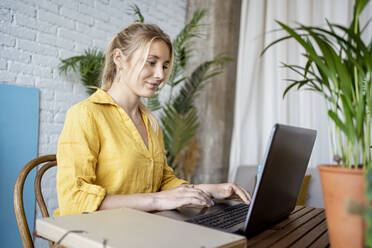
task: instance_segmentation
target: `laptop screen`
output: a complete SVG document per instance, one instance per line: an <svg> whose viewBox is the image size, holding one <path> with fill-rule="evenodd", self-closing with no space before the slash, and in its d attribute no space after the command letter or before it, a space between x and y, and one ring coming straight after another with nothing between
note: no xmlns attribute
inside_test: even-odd
<svg viewBox="0 0 372 248"><path fill-rule="evenodd" d="M316 136L316 131L314 130L277 124L273 128L269 143L263 163L263 169L257 183L245 224L245 234L249 236L257 233L261 230L286 217L295 209L296 202L313 148Z"/></svg>

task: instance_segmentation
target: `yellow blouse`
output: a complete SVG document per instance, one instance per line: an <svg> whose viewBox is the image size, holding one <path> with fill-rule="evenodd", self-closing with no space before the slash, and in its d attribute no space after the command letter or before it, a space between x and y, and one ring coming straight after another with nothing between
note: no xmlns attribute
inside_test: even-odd
<svg viewBox="0 0 372 248"><path fill-rule="evenodd" d="M106 194L127 194L157 192L175 187L187 182L175 177L172 169L167 165L166 160L164 145L160 130L158 135L153 131L145 114L142 113L148 136L148 149L144 143L134 124L126 113L105 91L98 89L94 94L85 100L71 107L67 112L64 127L58 141L57 160L58 164L57 175L57 190L59 209L55 210L54 216L73 214L96 211L100 205Z"/></svg>

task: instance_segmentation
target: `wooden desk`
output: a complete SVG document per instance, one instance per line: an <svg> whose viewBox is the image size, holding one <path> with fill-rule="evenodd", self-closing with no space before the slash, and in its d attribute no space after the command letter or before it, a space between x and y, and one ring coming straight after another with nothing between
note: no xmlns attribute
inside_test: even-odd
<svg viewBox="0 0 372 248"><path fill-rule="evenodd" d="M329 243L326 219L324 209L297 206L296 208L288 218L270 228L247 241L247 247L258 248L263 248L267 247L274 248L284 248L288 247L295 248L303 248L307 247L314 248L322 248L329 247Z"/></svg>

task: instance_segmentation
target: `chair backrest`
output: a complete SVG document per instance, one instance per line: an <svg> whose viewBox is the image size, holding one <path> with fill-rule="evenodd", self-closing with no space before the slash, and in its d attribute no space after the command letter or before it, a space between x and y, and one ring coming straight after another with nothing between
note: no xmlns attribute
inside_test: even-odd
<svg viewBox="0 0 372 248"><path fill-rule="evenodd" d="M252 194L253 194L256 182L257 171L258 167L257 165L240 165L237 169L235 177L234 182L238 184L247 190Z"/></svg>
<svg viewBox="0 0 372 248"><path fill-rule="evenodd" d="M36 167L40 165L40 169L39 169L35 178L34 184L35 196L43 217L50 217L42 194L41 187L41 179L44 174L48 169L57 165L56 155L45 155L34 159L27 163L18 175L17 179L15 184L13 197L14 203L14 209L20 234L22 241L24 247L34 247L28 224L26 218L23 201L23 190L26 178L31 170ZM50 247L52 247L53 243L49 242Z"/></svg>
<svg viewBox="0 0 372 248"><path fill-rule="evenodd" d="M238 184L247 190L252 194L254 193L255 185L256 187L258 166L256 165L240 165L237 169L237 171L235 177L234 182ZM296 205L306 205L308 186L311 178L311 174L307 174L304 178L298 198ZM321 204L320 207L322 206Z"/></svg>

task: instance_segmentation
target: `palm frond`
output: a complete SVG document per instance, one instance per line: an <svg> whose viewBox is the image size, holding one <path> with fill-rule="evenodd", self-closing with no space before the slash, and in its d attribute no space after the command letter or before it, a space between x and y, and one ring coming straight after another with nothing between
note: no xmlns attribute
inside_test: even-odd
<svg viewBox="0 0 372 248"><path fill-rule="evenodd" d="M173 100L173 106L178 113L183 114L189 111L189 109L193 107L194 101L200 91L205 85L207 82L207 80L223 72L223 66L226 62L231 60L231 58L222 55L218 55L212 60L203 63L196 68L191 75L191 77L187 78L185 82L182 86L177 97Z"/></svg>
<svg viewBox="0 0 372 248"><path fill-rule="evenodd" d="M159 100L159 91L156 91L154 95L153 96L153 97L147 99L146 104L147 106L152 112L162 109L162 106Z"/></svg>
<svg viewBox="0 0 372 248"><path fill-rule="evenodd" d="M83 56L74 56L66 59L62 59L58 69L59 69L59 72L62 73L67 74L67 73L70 69L74 71L76 74L77 70L78 65L79 67L79 63L83 58Z"/></svg>
<svg viewBox="0 0 372 248"><path fill-rule="evenodd" d="M141 12L140 8L135 4L133 4L129 6L128 14L134 16L136 18L134 22L144 23L144 17Z"/></svg>
<svg viewBox="0 0 372 248"><path fill-rule="evenodd" d="M86 87L87 93L90 94L94 93L96 88L100 87L100 76L104 63L104 56L103 52L99 51L96 49L86 49L83 55L78 56L74 56L63 60L61 60L61 64L59 65L59 69L60 73L66 73L70 70L72 70L76 73L79 69L80 77L82 82Z"/></svg>
<svg viewBox="0 0 372 248"><path fill-rule="evenodd" d="M185 26L176 37L172 42L174 50L174 60L173 65L172 72L169 79L167 83L172 87L175 87L174 82L183 74L183 70L186 66L187 62L191 56L193 49L191 43L194 38L200 38L202 35L202 29L200 29L206 25L200 24L200 22L207 12L204 8L203 10L199 10L194 12L193 16L189 23L185 25Z"/></svg>
<svg viewBox="0 0 372 248"><path fill-rule="evenodd" d="M170 166L174 168L173 162L175 158L179 153L196 133L196 131L199 125L197 113L195 108L191 108L187 113L183 114L178 113L170 104L166 104L163 109L163 112L160 117L163 128L163 134L165 146L167 153L167 161Z"/></svg>
<svg viewBox="0 0 372 248"><path fill-rule="evenodd" d="M199 125L197 113L194 104L194 100L200 91L208 81L211 78L221 73L224 64L232 59L222 55L218 55L212 60L203 63L196 68L190 77L186 79L174 101L169 101L163 109L163 113L161 117L161 121L163 128L165 145L166 147L168 164L175 168L181 163L179 161L182 156L181 151L185 148L192 137L196 134L196 130ZM174 161L177 156L181 156L177 160L174 165Z"/></svg>

